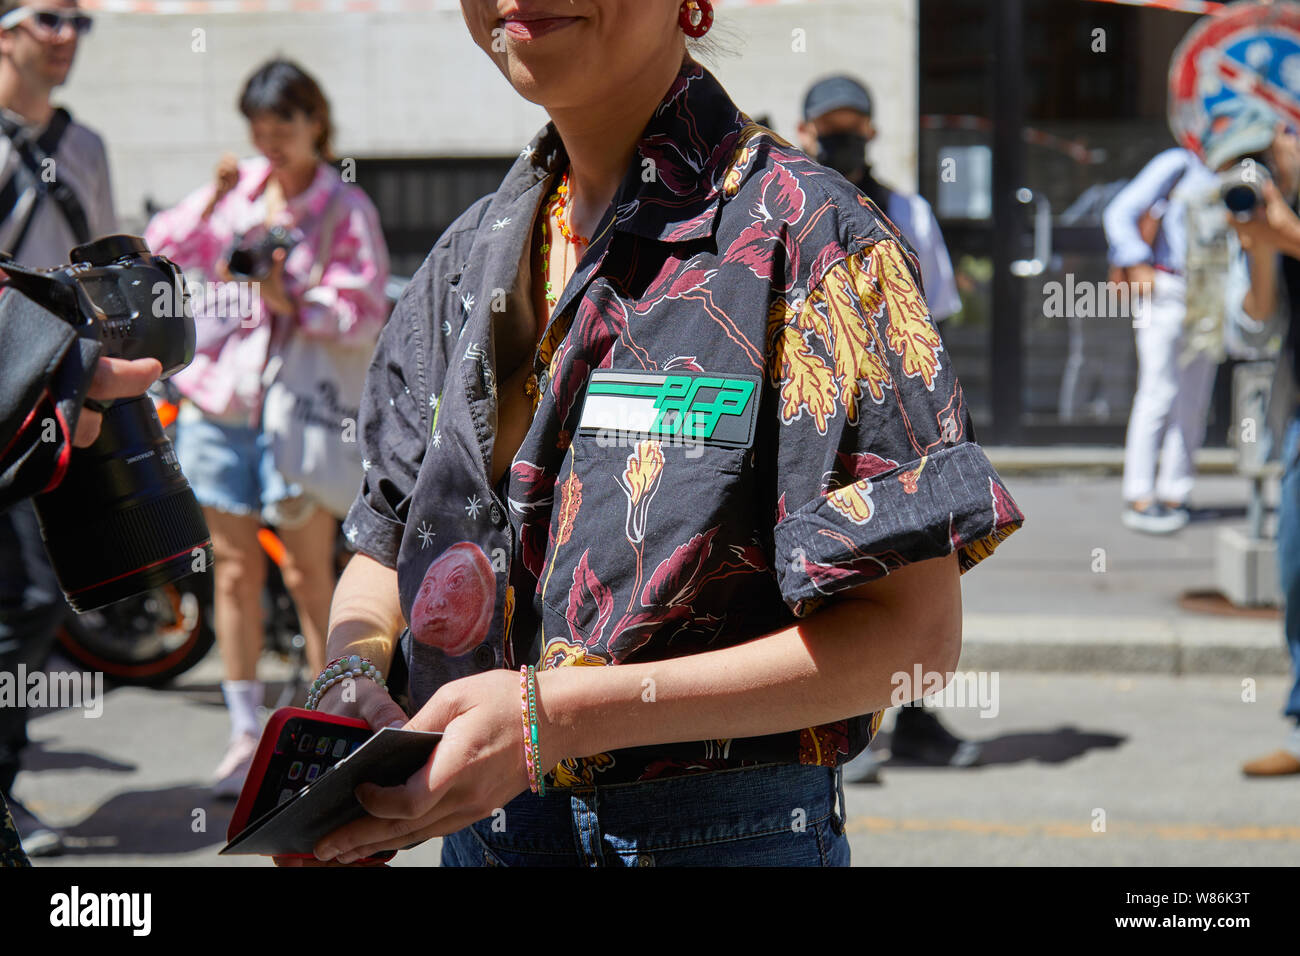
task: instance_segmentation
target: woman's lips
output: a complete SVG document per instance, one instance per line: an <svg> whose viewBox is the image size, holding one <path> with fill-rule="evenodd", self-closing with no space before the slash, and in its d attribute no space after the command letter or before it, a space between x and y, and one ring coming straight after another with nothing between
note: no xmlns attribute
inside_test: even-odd
<svg viewBox="0 0 1300 956"><path fill-rule="evenodd" d="M506 34L512 39L525 41L534 40L542 36L576 23L581 18L573 17L548 17L535 19L506 19L504 23Z"/></svg>

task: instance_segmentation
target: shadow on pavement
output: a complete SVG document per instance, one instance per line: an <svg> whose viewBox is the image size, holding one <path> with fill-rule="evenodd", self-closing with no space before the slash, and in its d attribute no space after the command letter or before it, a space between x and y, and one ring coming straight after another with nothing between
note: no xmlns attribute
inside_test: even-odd
<svg viewBox="0 0 1300 956"><path fill-rule="evenodd" d="M195 852L211 846L214 857L217 849L225 843L225 835L235 802L216 800L206 787L182 786L155 790L130 792L116 795L101 805L81 823L63 829L65 848L63 856L126 855L165 855Z"/></svg>
<svg viewBox="0 0 1300 956"><path fill-rule="evenodd" d="M1126 741L1126 737L1105 733L1083 732L1072 726L1064 726L1050 731L1010 734L983 740L980 764L985 766L1033 761L1043 763L1060 764L1081 757L1091 750L1117 748Z"/></svg>
<svg viewBox="0 0 1300 956"><path fill-rule="evenodd" d="M1215 506L1195 507L1189 508L1189 521L1195 523L1245 519L1248 514L1246 506L1227 505L1229 506Z"/></svg>
<svg viewBox="0 0 1300 956"><path fill-rule="evenodd" d="M135 772L138 768L136 764L109 759L95 753L76 750L52 750L48 749L52 742L57 742L59 738L40 740L32 740L23 751L22 766L24 771L67 770L86 768L121 773Z"/></svg>
<svg viewBox="0 0 1300 956"><path fill-rule="evenodd" d="M1091 750L1118 748L1128 738L1106 733L1082 732L1071 726L1063 726L1050 731L1009 734L977 741L983 746L977 767L1033 761L1041 763L1060 764L1081 757ZM931 766L914 761L891 757L884 766L905 767ZM882 732L879 736L881 743L872 747L883 749L889 746L889 735Z"/></svg>

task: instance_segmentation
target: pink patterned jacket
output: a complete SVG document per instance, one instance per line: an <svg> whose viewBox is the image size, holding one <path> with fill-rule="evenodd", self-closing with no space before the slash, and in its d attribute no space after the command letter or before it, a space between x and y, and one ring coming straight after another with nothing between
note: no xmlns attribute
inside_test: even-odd
<svg viewBox="0 0 1300 956"><path fill-rule="evenodd" d="M264 193L271 169L265 157L240 161L238 185L220 201L206 221L201 216L214 192L212 183L197 190L173 208L156 215L144 232L153 252L174 260L190 280L198 343L195 361L173 379L179 389L209 416L229 421L256 422L262 399L262 374L271 353L293 333L329 338L356 345L374 344L390 310L385 293L390 261L375 207L360 188L343 182L337 170L322 162L309 189L291 199L270 224L298 230L302 238L286 258L284 281L291 298L303 304L295 317L276 315L262 299L255 283L223 282L217 278L217 264L224 261L236 237L266 224ZM331 214L334 226L319 283L308 288L331 202L339 204Z"/></svg>

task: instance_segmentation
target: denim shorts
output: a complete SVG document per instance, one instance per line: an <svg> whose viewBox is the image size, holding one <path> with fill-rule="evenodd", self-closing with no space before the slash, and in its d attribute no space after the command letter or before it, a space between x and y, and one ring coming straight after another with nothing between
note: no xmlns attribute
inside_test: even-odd
<svg viewBox="0 0 1300 956"><path fill-rule="evenodd" d="M303 500L301 489L288 483L276 468L267 438L258 428L220 422L207 417L192 406L184 407L177 421L174 446L182 470L202 506L237 515L258 515L268 523L283 527L295 527L307 519L312 511L311 502Z"/></svg>
<svg viewBox="0 0 1300 956"><path fill-rule="evenodd" d="M845 825L840 769L772 763L763 766L607 786L548 791L545 797L525 792L487 818L443 838L441 866L849 866L850 854Z"/></svg>

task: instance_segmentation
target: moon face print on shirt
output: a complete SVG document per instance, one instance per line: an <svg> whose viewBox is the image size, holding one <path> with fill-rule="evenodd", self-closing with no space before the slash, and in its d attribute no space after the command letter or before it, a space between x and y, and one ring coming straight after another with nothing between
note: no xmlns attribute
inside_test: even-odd
<svg viewBox="0 0 1300 956"><path fill-rule="evenodd" d="M496 583L490 562L482 550L473 542L460 542L450 547L431 563L425 574L412 606L411 634L418 642L440 649L450 657L458 657L468 653L487 637L495 605Z"/></svg>

